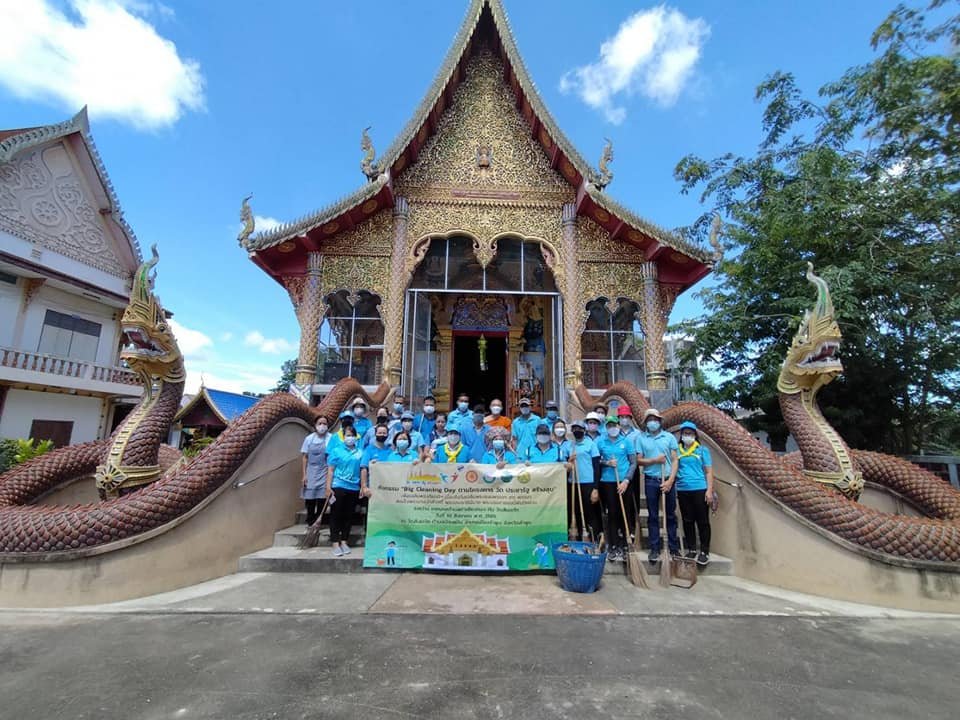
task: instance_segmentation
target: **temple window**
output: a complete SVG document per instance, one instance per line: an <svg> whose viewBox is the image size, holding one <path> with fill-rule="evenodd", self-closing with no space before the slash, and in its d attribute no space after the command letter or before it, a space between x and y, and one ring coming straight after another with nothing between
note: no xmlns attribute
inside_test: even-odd
<svg viewBox="0 0 960 720"><path fill-rule="evenodd" d="M557 293L557 288L552 274L546 265L537 242L508 237L498 239L496 253L485 269L481 266L474 253L472 239L462 236L436 238L431 241L429 249L416 271L410 285L410 289L436 290L543 293Z"/></svg>
<svg viewBox="0 0 960 720"><path fill-rule="evenodd" d="M65 358L87 361L92 361L96 359L102 326L98 323L48 309L46 311L37 352Z"/></svg>
<svg viewBox="0 0 960 720"><path fill-rule="evenodd" d="M379 385L382 379L384 328L379 311L380 297L367 291L359 291L356 303L351 306L346 289L327 295L328 310L321 325L319 336L318 377L321 384L333 384L345 377L352 377L364 385Z"/></svg>
<svg viewBox="0 0 960 720"><path fill-rule="evenodd" d="M643 358L643 336L640 324L636 317L639 307L635 302L622 298L618 299L616 310L611 314L606 306L606 298L600 298L587 304L588 319L581 340L581 351L583 382L588 388L601 389L620 381L629 381L641 388L646 387Z"/></svg>

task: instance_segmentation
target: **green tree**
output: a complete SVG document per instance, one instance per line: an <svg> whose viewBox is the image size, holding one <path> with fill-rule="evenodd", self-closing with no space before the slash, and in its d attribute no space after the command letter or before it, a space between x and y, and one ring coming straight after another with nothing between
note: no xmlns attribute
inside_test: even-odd
<svg viewBox="0 0 960 720"><path fill-rule="evenodd" d="M702 240L714 211L726 218L727 257L715 271L719 283L701 293L706 313L686 329L695 336L695 351L718 365L726 378L717 389L718 399L765 412L752 422L775 436L786 436L774 386L780 364L802 314L815 297L803 276L808 259L830 284L842 333L845 373L820 395L824 411L852 446L907 453L960 448L957 411L960 358L960 102L960 16L948 14L945 0L937 0L924 10L897 7L879 26L870 40L878 54L871 63L853 68L820 90L818 102L804 98L790 73L775 72L757 88L757 99L766 103L763 121L764 139L753 157L726 155L710 161L689 155L674 170L686 193L698 188L703 203L712 206L689 231Z"/></svg>
<svg viewBox="0 0 960 720"><path fill-rule="evenodd" d="M281 376L276 384L271 390L271 392L288 392L291 384L295 381L297 359L290 359L283 362L281 366Z"/></svg>

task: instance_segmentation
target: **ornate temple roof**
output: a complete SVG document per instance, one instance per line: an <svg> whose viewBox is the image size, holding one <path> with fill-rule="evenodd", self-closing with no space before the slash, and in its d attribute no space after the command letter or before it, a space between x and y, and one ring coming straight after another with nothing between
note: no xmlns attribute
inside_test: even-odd
<svg viewBox="0 0 960 720"><path fill-rule="evenodd" d="M316 249L318 244L310 235L331 235L360 223L375 210L393 205L393 179L416 160L418 153L436 129L437 120L450 105L453 92L463 79L463 70L485 15L489 13L499 50L508 71L505 80L514 91L520 111L554 166L577 192L577 215L591 218L609 232L614 240L622 238L650 251L668 249L675 260L690 270L685 287L708 273L714 259L712 252L646 220L614 200L600 186L599 173L583 158L560 128L544 104L518 50L501 0L471 0L466 16L433 82L411 118L389 147L377 160L380 174L350 195L298 219L247 238L242 245L256 261L260 252L290 241L301 241L306 249Z"/></svg>
<svg viewBox="0 0 960 720"><path fill-rule="evenodd" d="M77 133L82 139L92 165L108 198L110 207L100 211L107 210L110 217L122 231L126 238L135 260L134 266L142 262L143 258L139 243L133 230L124 218L120 204L101 157L91 134L86 105L69 120L51 125L18 129L0 130L0 163L8 162L24 151Z"/></svg>
<svg viewBox="0 0 960 720"><path fill-rule="evenodd" d="M258 402L261 398L242 394L208 388L202 385L197 394L185 405L178 412L174 421L181 422L201 405L205 405L223 424L227 425L240 415Z"/></svg>

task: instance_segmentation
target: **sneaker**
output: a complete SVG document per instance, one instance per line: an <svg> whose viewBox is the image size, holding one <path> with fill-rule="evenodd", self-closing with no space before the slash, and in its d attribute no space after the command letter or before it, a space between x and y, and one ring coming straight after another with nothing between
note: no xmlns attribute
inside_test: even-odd
<svg viewBox="0 0 960 720"><path fill-rule="evenodd" d="M659 550L651 550L648 555L648 562L653 565L657 564L660 560L660 554Z"/></svg>
<svg viewBox="0 0 960 720"><path fill-rule="evenodd" d="M697 551L693 549L688 549L685 554L686 559L695 559L697 556Z"/></svg>
<svg viewBox="0 0 960 720"><path fill-rule="evenodd" d="M342 555L346 555L351 553L351 549L348 545L344 544L341 547Z"/></svg>
<svg viewBox="0 0 960 720"><path fill-rule="evenodd" d="M707 553L701 552L696 559L697 564L701 566L707 566L710 561L709 555Z"/></svg>
<svg viewBox="0 0 960 720"><path fill-rule="evenodd" d="M339 545L335 545L332 552L335 557L339 557L343 555L344 554L342 549Z"/></svg>

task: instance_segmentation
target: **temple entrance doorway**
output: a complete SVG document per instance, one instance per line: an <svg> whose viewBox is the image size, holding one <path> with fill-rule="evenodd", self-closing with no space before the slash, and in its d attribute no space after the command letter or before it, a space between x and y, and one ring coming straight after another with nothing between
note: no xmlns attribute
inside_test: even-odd
<svg viewBox="0 0 960 720"><path fill-rule="evenodd" d="M470 396L471 407L478 402L488 406L492 399L497 398L503 401L507 396L507 332L497 335L475 332L459 332L453 334L452 395L464 392Z"/></svg>

